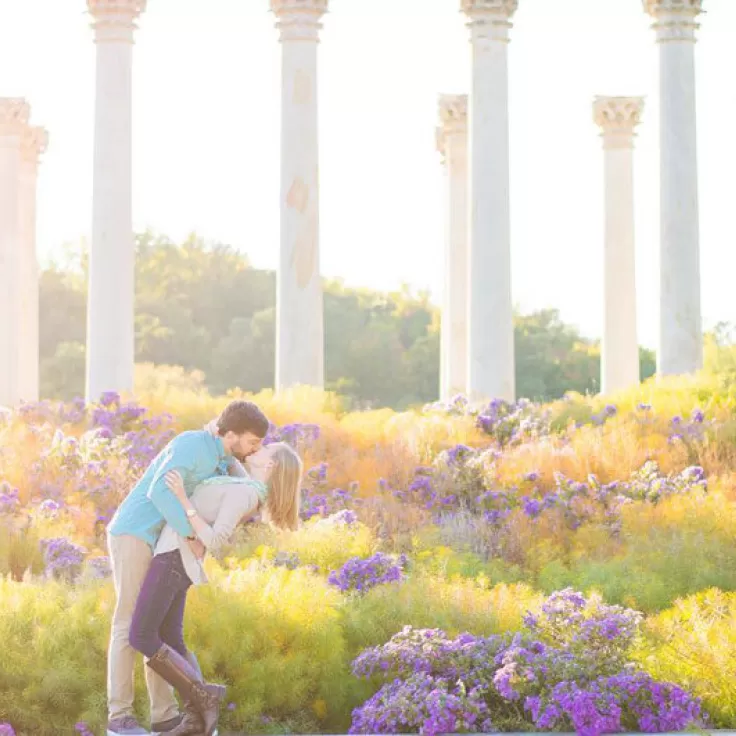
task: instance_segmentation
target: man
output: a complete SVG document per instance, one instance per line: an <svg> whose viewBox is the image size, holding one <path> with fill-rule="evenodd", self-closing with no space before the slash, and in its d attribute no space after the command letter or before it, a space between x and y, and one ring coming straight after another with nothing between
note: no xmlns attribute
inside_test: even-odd
<svg viewBox="0 0 736 736"><path fill-rule="evenodd" d="M246 475L240 461L258 450L268 430L269 422L261 410L252 402L234 401L225 408L220 417L202 430L184 432L173 439L160 453L122 503L108 526L108 544L116 597L108 659L108 736L129 736L149 734L139 724L133 714L135 652L129 643L129 629L140 589L152 558L154 546L165 523L170 524L181 536L189 538L193 550L200 558L205 550L195 536L186 512L166 486L165 475L175 469L182 475L188 496L201 481L217 474ZM173 730L181 719L172 688L149 668L145 668L147 687L151 705L151 732L162 733Z"/></svg>

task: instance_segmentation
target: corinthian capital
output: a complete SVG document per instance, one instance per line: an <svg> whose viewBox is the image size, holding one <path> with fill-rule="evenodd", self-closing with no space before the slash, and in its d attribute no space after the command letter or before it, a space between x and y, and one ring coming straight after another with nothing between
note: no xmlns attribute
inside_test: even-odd
<svg viewBox="0 0 736 736"><path fill-rule="evenodd" d="M629 147L633 146L634 129L640 122L645 100L641 97L596 97L593 103L593 114L594 122L601 127L605 148L614 148Z"/></svg>
<svg viewBox="0 0 736 736"><path fill-rule="evenodd" d="M280 33L280 41L304 40L319 41L319 32L322 27L321 18L328 10L328 0L270 0L270 9L276 17L276 26Z"/></svg>
<svg viewBox="0 0 736 736"><path fill-rule="evenodd" d="M133 43L133 33L136 28L136 21L140 14L144 12L146 8L147 0L87 0L88 10L93 19L92 27L95 31L95 42L108 42L121 41L129 43Z"/></svg>
<svg viewBox="0 0 736 736"><path fill-rule="evenodd" d="M21 136L28 125L30 114L30 104L23 98L0 98L0 135Z"/></svg>
<svg viewBox="0 0 736 736"><path fill-rule="evenodd" d="M467 133L467 122L468 96L465 94L439 95L438 110L439 124L436 130L436 138L437 148L444 159L447 155L449 140L458 137L463 141Z"/></svg>
<svg viewBox="0 0 736 736"><path fill-rule="evenodd" d="M510 21L518 6L518 0L460 0L462 10L469 18L468 25L471 31L472 41L480 40L508 42L509 31L512 26Z"/></svg>
<svg viewBox="0 0 736 736"><path fill-rule="evenodd" d="M46 151L48 144L48 133L43 127L35 126L27 126L24 131L21 140L21 155L24 160L35 165L38 161L39 157Z"/></svg>
<svg viewBox="0 0 736 736"><path fill-rule="evenodd" d="M702 11L703 0L643 0L644 9L654 20L652 26L656 33L658 42L677 41L695 41L695 33L699 26L695 19Z"/></svg>

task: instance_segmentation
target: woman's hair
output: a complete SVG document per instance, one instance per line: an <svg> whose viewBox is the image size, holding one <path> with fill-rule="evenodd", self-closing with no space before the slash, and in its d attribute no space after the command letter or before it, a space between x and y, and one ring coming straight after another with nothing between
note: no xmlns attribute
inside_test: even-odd
<svg viewBox="0 0 736 736"><path fill-rule="evenodd" d="M264 508L266 520L277 527L283 529L294 530L298 529L301 495L301 483L303 468L302 460L291 446L283 442L270 444L273 449L272 460L274 464L267 484L269 489Z"/></svg>

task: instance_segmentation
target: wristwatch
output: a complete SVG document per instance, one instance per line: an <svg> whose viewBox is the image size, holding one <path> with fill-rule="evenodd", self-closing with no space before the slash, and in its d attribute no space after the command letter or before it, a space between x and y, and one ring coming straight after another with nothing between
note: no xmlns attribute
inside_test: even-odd
<svg viewBox="0 0 736 736"><path fill-rule="evenodd" d="M187 509L186 512L187 517L190 518L194 517L197 513L196 509Z"/></svg>

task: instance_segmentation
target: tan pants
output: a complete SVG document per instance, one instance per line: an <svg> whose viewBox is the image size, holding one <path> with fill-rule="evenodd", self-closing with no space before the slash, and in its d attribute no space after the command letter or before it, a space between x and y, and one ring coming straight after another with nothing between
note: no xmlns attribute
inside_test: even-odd
<svg viewBox="0 0 736 736"><path fill-rule="evenodd" d="M116 596L116 604L113 616L108 661L107 691L108 695L108 715L110 720L133 715L134 691L134 669L137 652L129 645L129 632L138 596L152 558L152 550L146 542L134 536L108 534L108 546ZM152 722L165 721L177 715L179 711L172 687L149 668L144 667L150 702Z"/></svg>

